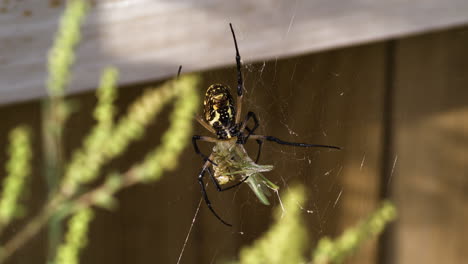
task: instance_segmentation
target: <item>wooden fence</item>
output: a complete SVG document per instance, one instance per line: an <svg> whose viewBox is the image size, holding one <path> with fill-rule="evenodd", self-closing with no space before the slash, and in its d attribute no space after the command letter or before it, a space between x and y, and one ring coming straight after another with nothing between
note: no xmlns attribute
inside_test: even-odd
<svg viewBox="0 0 468 264"><path fill-rule="evenodd" d="M310 236L310 249L324 235L337 235L370 213L384 197L397 202L399 218L379 241L371 241L348 263L463 263L467 260L468 184L468 28L461 28L289 58L251 63L247 60L244 68L246 89L245 109L256 111L260 120L259 133L277 136L283 140L337 145L343 147L342 151L295 148L266 143L260 163L275 165L275 170L266 176L281 186L280 195L292 184L299 183L306 185L308 202L302 205ZM201 196L196 177L202 162L188 146L176 171L166 174L160 182L133 187L120 193L118 211L97 210L97 217L91 226L89 244L82 255L82 263L176 263L200 201ZM262 206L246 186L219 194L210 186L209 194L215 207L223 217L234 225L231 229L222 225L202 204L180 263L216 263L235 258L241 247L249 244L266 230L271 220L271 207ZM36 101L1 107L0 149L5 149L7 132L20 121L34 127L35 153L40 153L40 103ZM71 118L66 131L67 152L79 146L92 123L91 113L95 100L91 93L72 96L79 103L80 111ZM106 169L126 168L160 141L159 137L167 126L169 120L160 118L148 131L144 139L131 147L127 154L110 164ZM44 231L11 259L10 263L44 263L46 251L46 236ZM37 154L34 160L35 171L28 199L31 212L35 212L46 197L46 186L41 174L41 157ZM235 67L202 72L205 81L200 93L211 83L224 82L234 87L236 82ZM131 101L141 94L143 85L120 88L118 104L122 112ZM194 122L197 134L209 134ZM19 223L8 232L13 234L23 225ZM2 150L0 157L3 165L6 157ZM278 197L272 197L274 206L278 206ZM207 144L202 150L209 152L211 147ZM253 144L248 150L255 152Z"/></svg>

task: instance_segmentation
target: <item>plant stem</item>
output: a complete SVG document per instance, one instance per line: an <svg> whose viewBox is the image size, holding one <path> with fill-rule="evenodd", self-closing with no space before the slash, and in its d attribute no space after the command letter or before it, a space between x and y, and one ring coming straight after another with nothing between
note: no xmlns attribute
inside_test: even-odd
<svg viewBox="0 0 468 264"><path fill-rule="evenodd" d="M4 261L8 258L17 250L41 230L43 226L47 224L48 220L55 215L55 213L66 205L61 205L62 202L66 201L69 197L62 195L64 194L57 193L34 218L30 220L26 226L3 246L0 255L0 264L5 262ZM103 184L81 195L72 202L70 212L74 212L78 209L87 208L97 203L98 194L106 190L108 186ZM133 174L133 169L131 169L123 175L123 181L119 187L109 191L109 194L112 195L121 189L138 183L140 178Z"/></svg>
<svg viewBox="0 0 468 264"><path fill-rule="evenodd" d="M61 196L57 196L54 200L50 200L50 202L46 204L39 214L32 219L28 223L25 227L3 246L0 255L0 263L4 263L5 260L9 257L27 241L32 237L38 233L48 220L54 213L61 200Z"/></svg>
<svg viewBox="0 0 468 264"><path fill-rule="evenodd" d="M48 186L48 191L49 197L56 192L61 179L60 175L63 175L63 129L66 118L66 106L62 97L52 97L43 104L43 115L42 126L43 142L44 172ZM48 262L53 259L57 247L60 243L60 240L62 236L62 229L60 217L52 217L51 221L48 224Z"/></svg>

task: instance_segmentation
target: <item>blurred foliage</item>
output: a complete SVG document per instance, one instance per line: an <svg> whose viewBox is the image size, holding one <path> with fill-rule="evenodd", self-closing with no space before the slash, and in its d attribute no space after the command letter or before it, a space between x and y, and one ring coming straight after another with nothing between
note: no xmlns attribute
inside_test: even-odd
<svg viewBox="0 0 468 264"><path fill-rule="evenodd" d="M47 90L49 94L49 98L43 100L42 119L42 157L44 166L43 175L47 181L49 194L52 195L57 189L63 174L65 160L64 153L63 135L65 124L72 111L72 105L64 99L64 95L71 80L71 68L75 60L75 56L74 49L80 41L81 37L80 27L84 21L89 5L89 1L69 0L64 13L60 20L60 26L56 35L53 45L48 54L48 78L46 84ZM57 216L52 216L48 224L48 258L50 263L55 256L57 247L60 242L62 235L62 218Z"/></svg>
<svg viewBox="0 0 468 264"><path fill-rule="evenodd" d="M307 244L308 240L307 231L300 215L301 211L301 205L305 200L304 188L300 186L296 186L289 189L285 195L283 200L284 208L280 207L276 208L275 213L275 221L268 231L260 238L255 241L251 246L241 249L238 263L247 264L272 264L289 263L293 264L308 263L320 264L331 263L343 263L344 260L358 250L363 243L381 233L386 225L396 218L396 210L393 204L388 201L384 201L380 207L366 219L355 227L349 228L339 237L333 240L327 237L321 239L312 254L312 261L306 260Z"/></svg>
<svg viewBox="0 0 468 264"><path fill-rule="evenodd" d="M85 138L83 148L75 151L71 160L67 167L64 180L67 185L67 192L74 192L79 184L87 183L95 179L98 175L100 166L105 162L103 150L106 146L108 137L111 133L115 112L114 101L117 95L116 86L118 75L117 69L112 68L107 68L102 75L100 85L97 91L98 103L95 109L94 114L97 123L87 137Z"/></svg>
<svg viewBox="0 0 468 264"><path fill-rule="evenodd" d="M308 239L306 229L300 215L301 210L298 204L302 204L305 200L305 189L300 186L296 186L289 189L283 200L284 212L281 206L276 208L274 217L275 222L263 236L254 242L252 246L243 248L240 253L240 263L244 264L267 263L271 264L288 263L305 263L304 253L307 247L307 241Z"/></svg>
<svg viewBox="0 0 468 264"><path fill-rule="evenodd" d="M32 154L30 138L30 132L28 128L24 126L20 126L11 131L9 137L10 143L8 151L10 157L6 166L7 175L4 180L0 200L0 231L13 219L18 215L18 211L22 209L18 200L21 194L24 190L25 185L31 172L31 167L30 165Z"/></svg>
<svg viewBox="0 0 468 264"><path fill-rule="evenodd" d="M59 246L57 255L54 263L79 264L79 254L80 250L86 246L87 242L87 236L88 228L89 224L93 217L93 213L92 209L84 209L77 212L72 216L68 222L68 231L65 237L65 243Z"/></svg>
<svg viewBox="0 0 468 264"><path fill-rule="evenodd" d="M317 247L313 253L313 263L317 264L334 263L342 263L345 259L356 251L363 242L372 238L380 234L388 223L394 220L397 215L395 206L390 201L384 201L379 209L374 212L366 219L355 227L349 228L339 237L335 239L331 239L327 237L321 239L319 242Z"/></svg>
<svg viewBox="0 0 468 264"><path fill-rule="evenodd" d="M47 85L49 96L43 108L43 139L46 173L50 188L48 200L41 211L0 247L0 263L2 263L36 234L47 224L56 223L59 228L61 220L68 217L68 230L64 238L59 237L60 244L52 257L49 256L49 263L72 264L79 263L80 250L86 246L88 227L93 217L93 206L112 208L115 203L114 195L122 189L135 184L158 180L165 171L174 169L177 164L177 158L189 141L192 130L193 117L200 101L196 87L200 81L198 77L193 75L182 76L176 80L166 82L160 86L149 89L131 105L126 115L115 121L116 108L114 104L117 94L118 71L110 67L104 70L99 87L96 92L98 100L94 113L96 123L84 140L82 147L74 151L69 162L64 162L62 135L69 113L69 104L64 98L71 76L71 67L75 58L74 50L80 39L80 26L89 7L88 0L71 0L67 3L54 44L49 54L48 68L49 74ZM31 170L30 162L31 154L29 139L29 132L24 126L14 130L11 135L10 160L6 167L9 175L5 178L3 190L0 200L0 228L8 224L20 207L17 201L23 190L25 179ZM123 153L131 143L143 137L147 127L153 122L162 109L175 100L170 124L167 130L162 136L161 144L149 152L143 160L133 165L128 171L111 173L104 178L104 183L100 185L93 184L100 176L102 166Z"/></svg>
<svg viewBox="0 0 468 264"><path fill-rule="evenodd" d="M49 53L48 60L48 67L49 77L47 83L48 91L51 97L62 96L64 95L66 86L69 83L71 74L69 69L75 60L75 55L74 48L79 43L81 36L81 32L80 27L83 22L88 9L89 9L89 2L85 0L69 0L67 4L65 11L61 19L59 28L52 48Z"/></svg>

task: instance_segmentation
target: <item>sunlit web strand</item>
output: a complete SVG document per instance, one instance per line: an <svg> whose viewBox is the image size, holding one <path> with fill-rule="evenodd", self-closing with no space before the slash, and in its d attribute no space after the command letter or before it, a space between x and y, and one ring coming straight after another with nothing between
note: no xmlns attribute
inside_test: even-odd
<svg viewBox="0 0 468 264"><path fill-rule="evenodd" d="M177 264L179 264L181 260L183 254L188 241L190 235L198 214L203 198L200 198L199 205L198 203L197 209L195 213L187 235L182 248L178 259Z"/></svg>

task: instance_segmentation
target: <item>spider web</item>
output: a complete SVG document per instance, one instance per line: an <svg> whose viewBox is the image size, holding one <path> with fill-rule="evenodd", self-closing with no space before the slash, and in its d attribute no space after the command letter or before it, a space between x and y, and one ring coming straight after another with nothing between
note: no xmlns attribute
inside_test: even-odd
<svg viewBox="0 0 468 264"><path fill-rule="evenodd" d="M266 231L271 222L272 208L282 207L281 196L293 184L301 184L307 188L307 202L296 205L304 212L303 216L310 232L310 236L314 241L333 230L333 217L336 217L336 209L340 202L343 192L339 179L343 169L336 152L318 148L303 148L279 145L271 142L264 142L260 164L271 164L275 166L274 171L264 174L268 179L280 186L280 190L269 198L271 203L270 207L264 206L245 184L231 192L222 192L208 191L215 210L226 220L234 224L233 229L227 229L212 215L203 203L200 216L197 208L191 221L195 225L192 230L197 230L196 217L211 218L210 225L216 231L210 232L209 237L216 237L213 233L222 233L213 244L211 260L214 264L221 259L238 257L227 254L232 253L237 254L238 248L233 252L230 243L222 241L221 236L232 236L241 241L240 245L246 246ZM341 128L339 120L330 120L327 114L327 103L320 100L331 93L333 97L343 97L344 91L339 87L331 92L315 84L314 78L319 78L321 73L314 74L321 63L321 59L310 56L274 60L243 64L243 71L245 82L243 109L243 116L249 111L255 112L261 124L255 134L276 136L284 141L320 144L338 145L336 136ZM207 83L216 83L225 80L231 87L235 87L235 69L229 68L208 73ZM257 146L253 143L247 143L246 148L252 158L256 156ZM182 248L189 246L192 240L188 239L191 231L188 231ZM339 72L330 72L328 78L339 78ZM361 165L365 167L365 155ZM183 263L182 251L179 259ZM244 62L249 58L242 57ZM215 189L212 185L207 189ZM209 147L205 153L210 152ZM201 223L198 228L203 228Z"/></svg>
<svg viewBox="0 0 468 264"><path fill-rule="evenodd" d="M308 59L296 58L279 60L275 60L258 64L248 64L246 68L250 74L258 70L259 76L268 75L265 68L270 67L269 71L273 81L269 81L260 77L258 83L253 84L252 95L247 97L246 104L258 114L260 122L263 126L260 130L263 134L277 136L285 141L334 145L327 139L329 126L326 124L325 105L317 99L321 97L319 89L312 89L306 93L300 92L308 87L310 73L314 73L314 67L310 68L306 63ZM336 180L342 170L342 166L338 163L322 164L323 155L330 155L329 150L317 148L304 148L285 146L271 143L265 145L265 162L276 165L271 175L281 187L280 194L288 189L290 184L301 184L308 187L308 202L298 205L304 213L309 214L310 220L319 225L314 225L316 234L322 234L329 217L333 214L332 210L340 200L342 190ZM320 198L324 192L324 185L328 194L332 193L332 199L327 195L325 208ZM257 102L262 96L269 103L263 104ZM303 93L307 99L298 101ZM276 207L281 201L278 198L275 203ZM318 120L318 123L310 122L312 120Z"/></svg>

